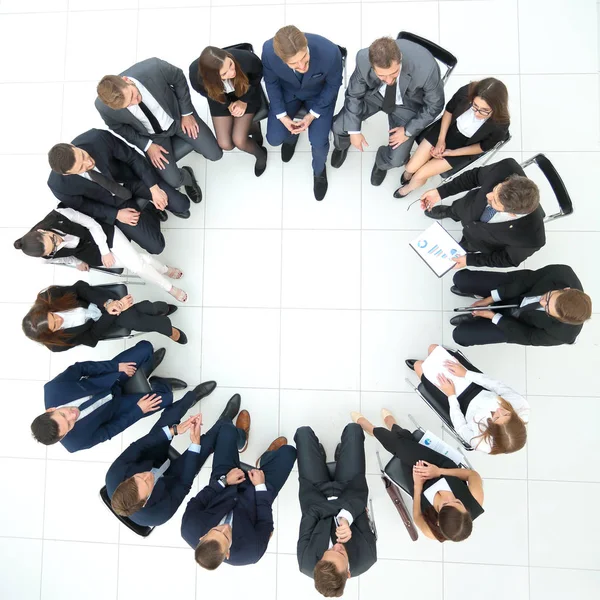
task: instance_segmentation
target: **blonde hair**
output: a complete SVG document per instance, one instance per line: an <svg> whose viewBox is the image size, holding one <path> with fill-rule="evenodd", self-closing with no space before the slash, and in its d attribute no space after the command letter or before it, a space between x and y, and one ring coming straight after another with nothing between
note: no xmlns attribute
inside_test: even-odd
<svg viewBox="0 0 600 600"><path fill-rule="evenodd" d="M273 39L273 47L276 54L279 58L285 62L289 61L293 57L308 46L307 37L298 28L292 25L287 25L278 30Z"/></svg>
<svg viewBox="0 0 600 600"><path fill-rule="evenodd" d="M97 86L97 93L102 102L110 108L117 110L124 107L125 101L124 91L128 86L127 82L120 77L115 75L106 75L101 80Z"/></svg>

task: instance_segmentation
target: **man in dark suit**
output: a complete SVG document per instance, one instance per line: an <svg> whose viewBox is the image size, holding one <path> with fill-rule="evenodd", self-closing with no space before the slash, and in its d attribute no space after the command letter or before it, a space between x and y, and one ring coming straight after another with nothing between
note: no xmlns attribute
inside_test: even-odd
<svg viewBox="0 0 600 600"><path fill-rule="evenodd" d="M192 103L188 85L182 70L158 58L151 58L140 62L123 71L120 76L110 75L103 77L97 87L98 97L94 104L108 127L145 153L161 178L174 188L184 185L187 194L194 203L202 201L202 192L190 167L178 168L175 160L173 146L176 137L191 146L194 151L203 155L207 160L216 161L222 157L222 152L212 132L196 113Z"/></svg>
<svg viewBox="0 0 600 600"><path fill-rule="evenodd" d="M359 425L352 423L345 427L335 454L336 463L334 476L331 480L326 462L325 451L311 427L300 427L293 438L297 447L300 490L299 495L302 513L297 551L297 555L300 571L314 580L316 589L326 597L338 597L342 595L347 581L351 576L359 576L368 570L377 560L376 539L370 525L367 513L368 489L365 472L364 433Z"/></svg>
<svg viewBox="0 0 600 600"><path fill-rule="evenodd" d="M520 270L503 273L466 270L455 274L451 291L457 295L475 298L482 297L471 306L494 308L494 304L517 304L520 308L476 311L477 318L471 315L458 315L449 321L456 326L452 336L456 342L464 346L499 343L509 343L536 346L549 346L574 343L584 324L592 315L592 299L583 292L582 284L571 268L565 265L549 265L537 270Z"/></svg>
<svg viewBox="0 0 600 600"><path fill-rule="evenodd" d="M159 180L154 170L141 154L111 132L104 130L92 129L74 138L70 144L62 143L53 146L48 155L52 172L48 180L48 186L62 204L88 215L100 222L118 226L126 236L151 253L158 254L164 249L164 239L160 230L160 222L167 219L166 210L185 219L189 216L189 200L185 195Z"/></svg>
<svg viewBox="0 0 600 600"><path fill-rule="evenodd" d="M368 144L361 132L361 123L381 110L388 115L389 131L389 144L378 149L371 175L371 184L377 186L382 183L389 169L402 166L407 162L415 136L431 123L444 107L444 92L438 64L433 56L424 48L412 42L384 37L374 41L369 48L360 50L356 58L356 68L350 79L343 108L334 119L333 128L335 149L331 159L332 167L338 168L344 163L350 144L362 152Z"/></svg>
<svg viewBox="0 0 600 600"><path fill-rule="evenodd" d="M159 365L166 353L163 348L154 353L152 345L147 340L139 343L108 361L89 361L76 363L44 385L44 400L47 411L32 421L31 427L34 438L44 445L50 445L59 442L70 452L87 449L112 438L140 419L171 404L173 400L172 390L186 387L185 382L170 378L152 378L152 394L126 394L122 388L138 368L147 376Z"/></svg>
<svg viewBox="0 0 600 600"><path fill-rule="evenodd" d="M262 56L264 78L270 102L267 129L267 141L274 146L282 145L282 162L289 162L293 156L299 133L307 129L312 150L312 160L315 198L320 201L324 198L328 187L326 168L326 161L329 148L329 135L338 92L342 82L342 57L339 47L323 37L313 34L304 34L294 26L289 25L279 29L274 38L264 42ZM295 123L294 118L303 106L308 111L301 121Z"/></svg>
<svg viewBox="0 0 600 600"><path fill-rule="evenodd" d="M213 465L209 485L188 503L182 522L181 531L183 538L195 551L196 562L205 569L214 570L224 561L233 566L257 563L265 552L274 528L272 512L272 504L288 477L296 458L296 449L287 444L286 438L280 437L275 440L257 462L257 469L250 470L246 476L240 467L238 448L240 439L247 440L250 419L247 412L243 423L238 416L237 428L225 421L219 429L214 449Z"/></svg>
<svg viewBox="0 0 600 600"><path fill-rule="evenodd" d="M216 382L205 382L163 411L160 418L149 433L132 444L114 461L106 475L106 487L114 511L119 515L128 517L137 524L147 526L157 526L165 523L173 516L189 492L196 476L213 449L218 430L226 419L231 421L239 411L240 399L239 394L234 395L214 426L205 434L201 436L202 414L194 415L181 424L182 417L196 404L198 398L208 396L216 387ZM169 450L173 437L189 431L191 443L187 450L175 460L169 460Z"/></svg>
<svg viewBox="0 0 600 600"><path fill-rule="evenodd" d="M526 177L522 168L514 159L508 158L494 164L469 170L450 182L423 194L421 198L421 206L429 217L435 219L449 218L463 223L463 237L460 243L467 254L454 259L456 270L465 266L482 267L515 267L545 245L544 212L540 205L539 189L535 183ZM437 205L442 199L469 190L469 192L448 206Z"/></svg>

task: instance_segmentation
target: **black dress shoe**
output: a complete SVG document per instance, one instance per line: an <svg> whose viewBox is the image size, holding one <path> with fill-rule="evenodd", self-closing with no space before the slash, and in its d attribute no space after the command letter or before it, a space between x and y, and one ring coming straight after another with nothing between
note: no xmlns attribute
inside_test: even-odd
<svg viewBox="0 0 600 600"><path fill-rule="evenodd" d="M164 222L166 222L168 219L168 214L165 209L161 211L159 210L156 211L159 221Z"/></svg>
<svg viewBox="0 0 600 600"><path fill-rule="evenodd" d="M418 359L406 359L405 362L406 366L412 370L414 371L415 370L414 366Z"/></svg>
<svg viewBox="0 0 600 600"><path fill-rule="evenodd" d="M430 218L440 220L446 218L452 218L450 208L449 206L437 205L432 208L428 211L424 211L425 215Z"/></svg>
<svg viewBox="0 0 600 600"><path fill-rule="evenodd" d="M450 291L454 294L458 296L466 297L475 299L480 298L474 294L463 292L456 286L454 285L450 287Z"/></svg>
<svg viewBox="0 0 600 600"><path fill-rule="evenodd" d="M331 166L334 168L340 168L345 161L348 153L348 149L342 150L334 149L332 154L331 161Z"/></svg>
<svg viewBox="0 0 600 600"><path fill-rule="evenodd" d="M374 186L379 186L384 180L388 171L380 169L374 163L371 175L371 184Z"/></svg>
<svg viewBox="0 0 600 600"><path fill-rule="evenodd" d="M173 212L174 215L179 218L186 219L190 218L191 214L190 210L187 210L187 211L176 213L178 212Z"/></svg>
<svg viewBox="0 0 600 600"><path fill-rule="evenodd" d="M223 411L219 417L219 419L224 419L232 421L240 411L241 399L240 394L234 394L229 400L226 405Z"/></svg>
<svg viewBox="0 0 600 600"><path fill-rule="evenodd" d="M168 316L174 313L178 310L178 306L171 304L167 304L167 310L163 312L159 313L159 316Z"/></svg>
<svg viewBox="0 0 600 600"><path fill-rule="evenodd" d="M256 177L260 177L266 169L267 165L267 160L268 154L267 149L261 146L260 150L262 151L263 157L257 159L255 164L254 171Z"/></svg>
<svg viewBox="0 0 600 600"><path fill-rule="evenodd" d="M326 169L325 167L323 171L319 176L314 176L314 184L313 188L316 201L322 201L325 196L328 189L328 183Z"/></svg>
<svg viewBox="0 0 600 600"><path fill-rule="evenodd" d="M294 141L290 143L283 143L281 147L281 157L283 162L286 163L290 161L294 155L296 146L298 141L298 136L294 136Z"/></svg>
<svg viewBox="0 0 600 600"><path fill-rule="evenodd" d="M156 383L161 382L166 384L170 386L172 391L182 390L187 388L188 385L185 381L175 378L153 376L148 380L152 387Z"/></svg>
<svg viewBox="0 0 600 600"><path fill-rule="evenodd" d="M327 459L326 451L322 443L319 442L318 447L319 447L319 451L322 457L324 462L326 463Z"/></svg>
<svg viewBox="0 0 600 600"><path fill-rule="evenodd" d="M153 353L152 360L150 368L149 373L146 374L148 378L158 367L162 362L166 354L166 348L160 348Z"/></svg>
<svg viewBox="0 0 600 600"><path fill-rule="evenodd" d="M334 461L337 463L340 457L341 451L341 442L337 444L334 454Z"/></svg>
<svg viewBox="0 0 600 600"><path fill-rule="evenodd" d="M189 174L192 181L192 185L185 185L185 190L188 197L195 203L200 203L202 200L202 191L200 187L195 178L192 168L188 166L185 166L181 168Z"/></svg>
<svg viewBox="0 0 600 600"><path fill-rule="evenodd" d="M193 391L195 395L196 402L212 393L217 386L217 383L214 381L208 381L202 383L195 387Z"/></svg>
<svg viewBox="0 0 600 600"><path fill-rule="evenodd" d="M400 191L405 187L403 186L402 186L396 190L393 194L393 197L399 199L405 198L408 194L401 194Z"/></svg>
<svg viewBox="0 0 600 600"><path fill-rule="evenodd" d="M188 339L185 333L180 329L176 328L180 332L180 336L176 343L184 345L188 343Z"/></svg>
<svg viewBox="0 0 600 600"><path fill-rule="evenodd" d="M471 314L461 314L456 316L455 316L450 319L450 324L454 326L460 326L458 325L469 323L475 320L475 317Z"/></svg>

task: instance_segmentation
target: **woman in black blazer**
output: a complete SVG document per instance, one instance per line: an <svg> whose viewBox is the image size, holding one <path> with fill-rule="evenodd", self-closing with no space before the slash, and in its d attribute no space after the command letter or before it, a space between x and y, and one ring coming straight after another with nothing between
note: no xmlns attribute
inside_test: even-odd
<svg viewBox="0 0 600 600"><path fill-rule="evenodd" d="M263 140L259 124L253 124L253 118L261 104L261 94L262 64L259 58L251 51L238 49L224 50L209 45L202 52L199 58L190 65L189 72L190 83L196 91L207 98L219 146L224 150L231 150L236 147L256 157L255 176L260 176L266 170L267 150L262 146Z"/></svg>
<svg viewBox="0 0 600 600"><path fill-rule="evenodd" d="M124 327L131 330L160 333L181 344L187 343L187 336L180 330L172 327L169 315L176 311L177 307L161 302L153 302L145 301L134 304L131 294L119 299L112 292L100 286L91 286L83 281L77 281L73 286L52 286L40 292L33 306L24 318L22 324L23 331L27 337L44 345L54 352L60 352L79 345L95 347L113 327Z"/></svg>
<svg viewBox="0 0 600 600"><path fill-rule="evenodd" d="M455 168L461 168L473 161L477 156L489 150L507 137L510 121L508 107L508 94L506 86L500 81L494 78L486 78L461 87L447 103L443 116L424 132L423 138L414 154L407 164L401 178L401 187L393 193L395 198L403 198L412 191L424 185L429 178Z"/></svg>

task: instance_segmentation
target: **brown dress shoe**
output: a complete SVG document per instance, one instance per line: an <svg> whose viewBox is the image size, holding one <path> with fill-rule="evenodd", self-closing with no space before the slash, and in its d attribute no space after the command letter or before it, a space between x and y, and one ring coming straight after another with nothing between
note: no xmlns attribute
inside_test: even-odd
<svg viewBox="0 0 600 600"><path fill-rule="evenodd" d="M269 446L267 450L260 456L256 462L257 469L259 468L262 457L268 452L277 450L288 443L287 437L280 436L273 441Z"/></svg>
<svg viewBox="0 0 600 600"><path fill-rule="evenodd" d="M250 415L247 410L242 410L238 415L236 421L235 426L240 429L244 431L246 435L246 440L244 446L238 450L240 454L247 449L249 438L249 434L251 422Z"/></svg>

